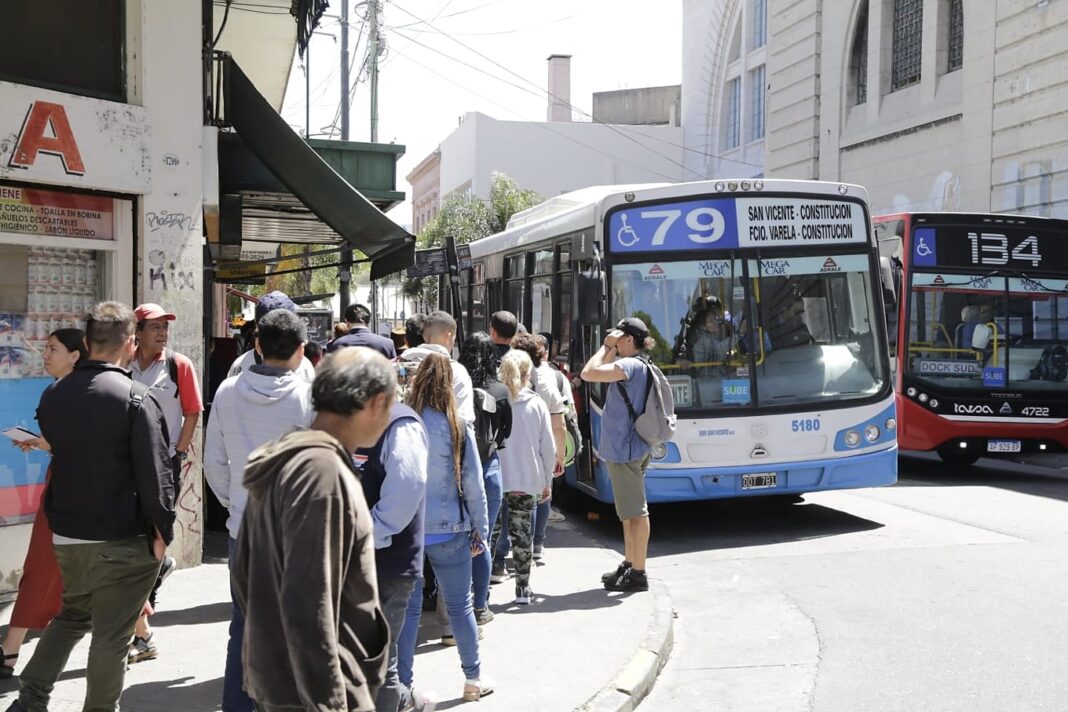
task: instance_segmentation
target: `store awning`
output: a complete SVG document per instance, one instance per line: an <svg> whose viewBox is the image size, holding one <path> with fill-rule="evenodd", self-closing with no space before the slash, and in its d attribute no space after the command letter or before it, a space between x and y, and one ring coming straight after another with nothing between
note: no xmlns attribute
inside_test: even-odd
<svg viewBox="0 0 1068 712"><path fill-rule="evenodd" d="M414 263L415 237L395 223L324 161L317 152L292 130L255 87L232 58L228 58L224 68L225 113L227 121L238 133L244 145L248 147L296 200L264 196L265 204L255 206L259 210L273 211L282 217L297 217L305 208L343 240L372 260L371 278L376 279L405 268ZM299 238L298 223L291 223L279 236L284 242L285 233L292 231L293 237ZM264 234L251 239L271 239ZM292 239L297 242L314 240Z"/></svg>

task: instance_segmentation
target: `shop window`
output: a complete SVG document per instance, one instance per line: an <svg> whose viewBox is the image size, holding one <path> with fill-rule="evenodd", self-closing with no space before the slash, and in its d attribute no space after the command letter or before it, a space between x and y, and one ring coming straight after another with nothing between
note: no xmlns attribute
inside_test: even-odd
<svg viewBox="0 0 1068 712"><path fill-rule="evenodd" d="M126 99L124 54L125 28L123 0L11 0L3 4L5 27L9 29L0 45L0 80L54 89L71 93L121 101Z"/></svg>
<svg viewBox="0 0 1068 712"><path fill-rule="evenodd" d="M894 0L893 13L891 90L896 91L920 82L921 74L923 0Z"/></svg>

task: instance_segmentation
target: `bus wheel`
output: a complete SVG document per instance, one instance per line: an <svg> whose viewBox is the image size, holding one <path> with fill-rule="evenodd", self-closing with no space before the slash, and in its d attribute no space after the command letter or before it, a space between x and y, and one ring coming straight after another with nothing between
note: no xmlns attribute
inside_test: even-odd
<svg viewBox="0 0 1068 712"><path fill-rule="evenodd" d="M964 467L972 465L979 459L980 455L976 448L963 449L955 442L940 446L937 450L938 455L944 463L955 466Z"/></svg>

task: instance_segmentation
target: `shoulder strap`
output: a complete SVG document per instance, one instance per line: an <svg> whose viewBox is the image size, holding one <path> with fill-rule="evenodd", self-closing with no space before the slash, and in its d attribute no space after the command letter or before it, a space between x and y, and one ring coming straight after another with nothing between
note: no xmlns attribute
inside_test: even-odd
<svg viewBox="0 0 1068 712"><path fill-rule="evenodd" d="M631 419L636 420L638 416L629 397L626 389L623 384L623 381L616 381L616 385L623 399Z"/></svg>
<svg viewBox="0 0 1068 712"><path fill-rule="evenodd" d="M148 394L149 390L145 385L137 381L132 381L130 392L128 397L127 410L130 421L132 426L133 419L135 415L141 408L143 403L144 397Z"/></svg>
<svg viewBox="0 0 1068 712"><path fill-rule="evenodd" d="M179 398L180 384L178 369L178 365L175 352L167 346L164 353L165 363L170 379L175 386L175 398Z"/></svg>

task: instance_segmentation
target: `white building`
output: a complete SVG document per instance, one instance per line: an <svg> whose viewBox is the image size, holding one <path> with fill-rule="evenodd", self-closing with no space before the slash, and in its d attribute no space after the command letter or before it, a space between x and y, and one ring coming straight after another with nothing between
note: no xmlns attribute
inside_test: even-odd
<svg viewBox="0 0 1068 712"><path fill-rule="evenodd" d="M569 56L554 55L549 58L549 122L504 121L476 112L466 114L458 127L406 177L412 187L413 227L417 234L440 208L441 202L449 194L466 192L488 201L494 171L508 175L522 188L535 190L545 198L593 185L682 181L701 176L685 170L682 128L669 121L659 125L646 125L644 115L670 116L678 93L631 89L642 112L633 125L572 121L569 88ZM667 102L662 111L649 111L647 95ZM606 107L610 98L623 107L618 98L605 95Z"/></svg>
<svg viewBox="0 0 1068 712"><path fill-rule="evenodd" d="M709 155L687 154L687 165L710 176L763 174L769 177L812 178L860 183L868 188L874 213L910 210L951 210L1011 212L1068 217L1068 93L1063 82L1064 64L1060 49L1068 40L1068 6L1061 2L1010 0L997 3L965 3L961 0L684 0L683 115L687 146ZM756 25L766 20L765 43Z"/></svg>

